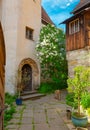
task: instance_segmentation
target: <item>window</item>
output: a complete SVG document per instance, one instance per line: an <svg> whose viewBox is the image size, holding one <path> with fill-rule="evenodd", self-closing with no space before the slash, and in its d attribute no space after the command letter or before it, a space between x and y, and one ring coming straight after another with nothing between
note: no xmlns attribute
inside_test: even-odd
<svg viewBox="0 0 90 130"><path fill-rule="evenodd" d="M26 38L32 40L33 40L33 29L32 29L28 27L26 27Z"/></svg>
<svg viewBox="0 0 90 130"><path fill-rule="evenodd" d="M79 32L79 19L77 19L69 23L69 34L73 34L77 32Z"/></svg>

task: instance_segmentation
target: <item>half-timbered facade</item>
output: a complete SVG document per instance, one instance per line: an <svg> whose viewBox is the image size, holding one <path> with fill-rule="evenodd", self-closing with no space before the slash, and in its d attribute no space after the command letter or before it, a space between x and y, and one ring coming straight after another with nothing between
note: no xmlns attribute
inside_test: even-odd
<svg viewBox="0 0 90 130"><path fill-rule="evenodd" d="M73 15L72 17L68 19L63 22L64 23L66 24L66 49L67 53L68 67L69 76L72 76L73 74L73 68L78 65L81 65L90 66L90 0L81 0L74 10L72 11Z"/></svg>

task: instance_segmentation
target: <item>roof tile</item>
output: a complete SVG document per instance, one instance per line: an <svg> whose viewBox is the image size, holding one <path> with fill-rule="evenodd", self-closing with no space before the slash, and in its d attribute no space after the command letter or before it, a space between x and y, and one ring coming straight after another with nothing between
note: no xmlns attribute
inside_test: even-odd
<svg viewBox="0 0 90 130"><path fill-rule="evenodd" d="M87 5L90 4L90 0L81 0L79 3L72 12L73 13L75 13L80 10Z"/></svg>
<svg viewBox="0 0 90 130"><path fill-rule="evenodd" d="M45 24L51 23L49 24L54 24L48 15L43 7L40 9L42 9L41 14L42 12L42 22L47 23Z"/></svg>

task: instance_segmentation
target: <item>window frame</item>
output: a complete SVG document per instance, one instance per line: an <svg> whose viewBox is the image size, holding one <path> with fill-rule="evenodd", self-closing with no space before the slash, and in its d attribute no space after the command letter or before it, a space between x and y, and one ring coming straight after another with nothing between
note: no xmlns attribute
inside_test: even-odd
<svg viewBox="0 0 90 130"><path fill-rule="evenodd" d="M33 33L35 31L31 28L27 26L25 28L25 35L26 39L33 40Z"/></svg>
<svg viewBox="0 0 90 130"><path fill-rule="evenodd" d="M69 34L71 35L76 33L80 31L79 18L78 18L74 20L69 23Z"/></svg>

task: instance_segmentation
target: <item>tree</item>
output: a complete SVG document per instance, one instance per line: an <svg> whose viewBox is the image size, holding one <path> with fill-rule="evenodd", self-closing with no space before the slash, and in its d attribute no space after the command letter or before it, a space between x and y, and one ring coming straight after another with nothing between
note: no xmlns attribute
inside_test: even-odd
<svg viewBox="0 0 90 130"><path fill-rule="evenodd" d="M61 29L57 28L53 25L48 24L48 25L43 27L40 32L39 42L36 47L37 53L38 51L37 55L40 61L42 72L42 74L41 74L43 78L47 81L48 80L55 83L56 85L61 87L62 88L63 86L66 87L67 73L67 63L66 59L65 42L65 35L63 31Z"/></svg>
<svg viewBox="0 0 90 130"><path fill-rule="evenodd" d="M74 77L72 78L68 78L67 82L68 84L68 90L69 92L73 92L74 98L74 102L77 102L78 104L78 113L79 117L81 113L80 110L80 106L81 100L83 93L85 96L86 90L87 92L90 85L90 67L80 66L78 66L74 68Z"/></svg>

